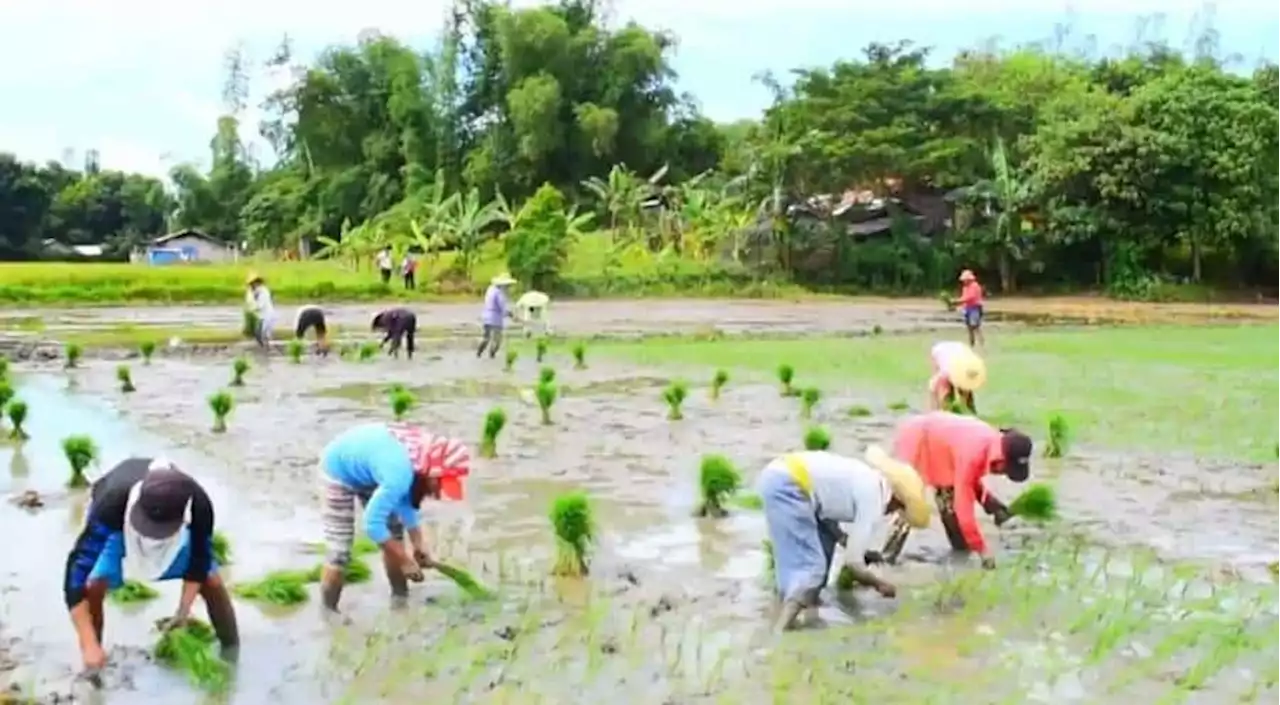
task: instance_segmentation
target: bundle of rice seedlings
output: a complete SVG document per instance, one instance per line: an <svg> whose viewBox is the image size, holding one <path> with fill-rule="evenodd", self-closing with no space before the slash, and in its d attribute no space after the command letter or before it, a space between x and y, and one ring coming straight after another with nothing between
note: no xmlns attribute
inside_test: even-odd
<svg viewBox="0 0 1280 705"><path fill-rule="evenodd" d="M783 363L777 369L777 376L780 383L782 396L795 396L795 391L793 385L795 371L792 365Z"/></svg>
<svg viewBox="0 0 1280 705"><path fill-rule="evenodd" d="M250 310L244 310L242 313L242 328L241 332L243 337L247 339L255 339L258 326L259 318L255 312Z"/></svg>
<svg viewBox="0 0 1280 705"><path fill-rule="evenodd" d="M733 503L740 508L751 510L763 510L763 501L761 496L754 492L738 492L733 497Z"/></svg>
<svg viewBox="0 0 1280 705"><path fill-rule="evenodd" d="M555 383L545 382L537 385L535 389L535 395L540 411L542 425L552 425L551 410L558 396L558 391Z"/></svg>
<svg viewBox="0 0 1280 705"><path fill-rule="evenodd" d="M212 555L215 561L220 565L228 565L232 563L232 555L229 540L225 534L221 532L215 531L212 536L211 540L212 548Z"/></svg>
<svg viewBox="0 0 1280 705"><path fill-rule="evenodd" d="M742 482L741 474L731 461L723 455L707 455L702 458L700 466L699 481L701 500L696 512L697 517L721 517L727 515L726 505L728 499L740 489Z"/></svg>
<svg viewBox="0 0 1280 705"><path fill-rule="evenodd" d="M804 438L804 448L808 451L824 451L830 448L831 441L829 432L825 428L818 426L807 429Z"/></svg>
<svg viewBox="0 0 1280 705"><path fill-rule="evenodd" d="M309 581L305 572L293 571L274 571L256 581L234 585L233 592L238 596L245 599L285 606L300 604L308 600L306 585Z"/></svg>
<svg viewBox="0 0 1280 705"><path fill-rule="evenodd" d="M64 367L69 369L77 367L83 353L83 349L79 344L73 343L67 343L64 347L65 362Z"/></svg>
<svg viewBox="0 0 1280 705"><path fill-rule="evenodd" d="M1033 483L1010 504L1008 509L1011 515L1035 522L1046 522L1057 518L1058 512L1057 507L1056 492L1052 486L1042 483Z"/></svg>
<svg viewBox="0 0 1280 705"><path fill-rule="evenodd" d="M496 456L496 445L498 437L505 425L507 419L505 412L502 408L493 408L486 414L482 430L482 440L479 448L481 457L492 458Z"/></svg>
<svg viewBox="0 0 1280 705"><path fill-rule="evenodd" d="M554 368L549 366L543 366L539 371L539 384L555 383L556 378L556 372Z"/></svg>
<svg viewBox="0 0 1280 705"><path fill-rule="evenodd" d="M213 433L224 433L227 429L226 420L234 405L234 399L228 392L220 391L211 395L208 399L209 406L214 416L214 423L212 429Z"/></svg>
<svg viewBox="0 0 1280 705"><path fill-rule="evenodd" d="M548 344L546 340L539 338L535 343L535 361L541 363L547 355L548 349Z"/></svg>
<svg viewBox="0 0 1280 705"><path fill-rule="evenodd" d="M472 599L479 600L486 600L493 598L493 593L484 586L467 571L458 567L436 562L433 568L451 580Z"/></svg>
<svg viewBox="0 0 1280 705"><path fill-rule="evenodd" d="M209 625L198 620L190 620L182 626L165 630L154 648L154 656L158 662L185 673L192 684L209 692L221 692L229 685L231 674L230 665L217 654L217 639L214 631Z"/></svg>
<svg viewBox="0 0 1280 705"><path fill-rule="evenodd" d="M127 580L119 587L108 593L112 601L124 604L148 601L159 597L159 592L144 583L133 580Z"/></svg>
<svg viewBox="0 0 1280 705"><path fill-rule="evenodd" d="M229 386L244 386L244 376L250 368L250 363L245 357L238 357L233 360L233 375Z"/></svg>
<svg viewBox="0 0 1280 705"><path fill-rule="evenodd" d="M821 391L816 387L807 387L800 392L801 400L801 418L806 419L811 419L813 411L821 397Z"/></svg>
<svg viewBox="0 0 1280 705"><path fill-rule="evenodd" d="M851 590L855 587L856 581L853 571L849 566L845 565L840 568L837 576L836 585L837 590L843 591L847 591Z"/></svg>
<svg viewBox="0 0 1280 705"><path fill-rule="evenodd" d="M71 473L66 486L73 489L88 487L90 483L85 473L89 465L97 458L98 452L96 444L89 435L72 435L62 440L62 447L66 458L71 468Z"/></svg>
<svg viewBox="0 0 1280 705"><path fill-rule="evenodd" d="M291 339L286 344L286 350L288 357L293 364L300 364L305 351L304 343L300 340L296 339Z"/></svg>
<svg viewBox="0 0 1280 705"><path fill-rule="evenodd" d="M504 370L509 372L513 370L514 365L518 358L518 351L509 348L505 353Z"/></svg>
<svg viewBox="0 0 1280 705"><path fill-rule="evenodd" d="M687 383L679 380L672 381L663 391L662 396L664 401L668 406L668 420L683 420L682 405L687 397L688 391Z"/></svg>
<svg viewBox="0 0 1280 705"><path fill-rule="evenodd" d="M9 438L15 440L25 440L29 437L23 427L28 414L28 404L18 398L8 402L4 407L10 421L11 427Z"/></svg>
<svg viewBox="0 0 1280 705"><path fill-rule="evenodd" d="M130 393L136 391L136 387L132 381L131 370L128 365L122 364L117 367L116 373L117 379L120 384L122 393Z"/></svg>
<svg viewBox="0 0 1280 705"><path fill-rule="evenodd" d="M1053 458L1060 458L1067 453L1070 433L1067 421L1062 414L1055 413L1049 419L1049 435L1045 450L1046 457Z"/></svg>
<svg viewBox="0 0 1280 705"><path fill-rule="evenodd" d="M580 341L574 344L571 350L574 361L574 367L579 370L586 369L585 356L585 344Z"/></svg>
<svg viewBox="0 0 1280 705"><path fill-rule="evenodd" d="M394 419L398 421L403 419L415 404L416 400L413 394L406 390L399 390L391 395L390 400Z"/></svg>
<svg viewBox="0 0 1280 705"><path fill-rule="evenodd" d="M139 350L145 364L147 365L151 364L152 358L157 347L155 341L144 341L139 344Z"/></svg>
<svg viewBox="0 0 1280 705"><path fill-rule="evenodd" d="M576 577L587 576L589 554L594 541L595 529L591 504L587 495L580 491L573 491L557 497L552 504L550 516L557 544L556 561L552 571L554 575Z"/></svg>
<svg viewBox="0 0 1280 705"><path fill-rule="evenodd" d="M714 374L710 391L710 395L711 399L715 400L719 399L723 388L729 380L729 376L726 370L722 369L717 369Z"/></svg>

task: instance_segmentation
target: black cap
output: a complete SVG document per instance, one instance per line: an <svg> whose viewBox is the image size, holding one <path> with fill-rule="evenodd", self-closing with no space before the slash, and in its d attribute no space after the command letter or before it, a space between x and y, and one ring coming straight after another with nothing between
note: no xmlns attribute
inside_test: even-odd
<svg viewBox="0 0 1280 705"><path fill-rule="evenodd" d="M150 471L142 481L137 500L130 511L128 519L131 526L139 534L149 539L160 540L171 538L179 532L186 523L187 511L196 489L195 480L171 466L167 468Z"/></svg>
<svg viewBox="0 0 1280 705"><path fill-rule="evenodd" d="M1027 435L1015 429L1003 429L1002 447L1004 458L1004 473L1011 480L1015 482L1023 482L1029 478L1030 461L1033 451L1033 442Z"/></svg>

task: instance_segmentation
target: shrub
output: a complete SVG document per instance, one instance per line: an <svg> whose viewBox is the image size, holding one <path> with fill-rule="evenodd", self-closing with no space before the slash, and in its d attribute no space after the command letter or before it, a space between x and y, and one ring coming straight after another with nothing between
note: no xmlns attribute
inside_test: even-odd
<svg viewBox="0 0 1280 705"><path fill-rule="evenodd" d="M564 197L555 187L548 183L541 186L520 208L512 228L502 239L508 269L517 280L531 288L542 291L552 291L567 258L574 230L571 226Z"/></svg>
<svg viewBox="0 0 1280 705"><path fill-rule="evenodd" d="M699 485L701 500L696 512L698 516L722 517L727 514L726 508L727 500L740 488L742 481L740 472L727 457L720 455L705 455L701 461L699 475Z"/></svg>
<svg viewBox="0 0 1280 705"><path fill-rule="evenodd" d="M557 543L556 561L553 570L553 575L581 577L588 573L588 558L594 540L595 530L591 503L587 495L579 490L556 497L551 507L550 516Z"/></svg>

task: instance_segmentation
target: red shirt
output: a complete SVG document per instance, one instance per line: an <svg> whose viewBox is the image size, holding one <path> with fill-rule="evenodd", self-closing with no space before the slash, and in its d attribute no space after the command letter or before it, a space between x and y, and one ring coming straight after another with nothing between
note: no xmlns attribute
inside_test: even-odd
<svg viewBox="0 0 1280 705"><path fill-rule="evenodd" d="M961 305L965 307L975 307L983 305L984 297L983 287L976 281L969 281L962 286L960 301Z"/></svg>
<svg viewBox="0 0 1280 705"><path fill-rule="evenodd" d="M981 480L995 464L1004 462L1002 436L999 430L976 418L944 412L933 412L909 418L899 426L894 439L894 455L915 468L927 485L937 488L954 488L954 507L959 527L971 551L985 553L986 545L975 516L974 506L987 496Z"/></svg>

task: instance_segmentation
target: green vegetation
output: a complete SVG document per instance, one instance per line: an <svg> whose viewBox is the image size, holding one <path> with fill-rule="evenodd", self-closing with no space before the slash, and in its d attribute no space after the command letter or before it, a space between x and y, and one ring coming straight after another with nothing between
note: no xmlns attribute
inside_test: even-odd
<svg viewBox="0 0 1280 705"><path fill-rule="evenodd" d="M558 391L556 385L551 382L542 382L537 385L535 389L535 396L540 412L542 425L552 425L553 422L550 413L558 395Z"/></svg>
<svg viewBox="0 0 1280 705"><path fill-rule="evenodd" d="M399 389L392 392L389 399L393 414L394 419L398 421L403 420L416 403L416 399L414 395L406 389Z"/></svg>
<svg viewBox="0 0 1280 705"><path fill-rule="evenodd" d="M15 397L16 392L11 383L7 378L0 377L0 406L5 406Z"/></svg>
<svg viewBox="0 0 1280 705"><path fill-rule="evenodd" d="M723 369L717 369L714 373L710 390L710 395L713 400L718 400L721 394L723 388L729 380L729 376L727 371Z"/></svg>
<svg viewBox="0 0 1280 705"><path fill-rule="evenodd" d="M542 366L539 371L539 384L545 384L554 383L556 380L556 372L554 368L549 366Z"/></svg>
<svg viewBox="0 0 1280 705"><path fill-rule="evenodd" d="M674 380L663 390L662 395L663 401L668 405L668 419L673 420L679 420L683 419L682 406L688 394L688 388L686 383L680 380Z"/></svg>
<svg viewBox="0 0 1280 705"><path fill-rule="evenodd" d="M234 359L232 364L233 370L233 375L229 385L236 387L244 386L244 376L250 368L250 364L247 358L240 356Z"/></svg>
<svg viewBox="0 0 1280 705"><path fill-rule="evenodd" d="M241 336L246 339L252 339L256 338L257 329L259 324L259 318L255 312L250 310L243 310L242 316Z"/></svg>
<svg viewBox="0 0 1280 705"><path fill-rule="evenodd" d="M1062 414L1055 413L1050 416L1048 427L1048 436L1045 446L1045 456L1051 458L1060 458L1066 454L1069 442L1069 429L1066 419Z"/></svg>
<svg viewBox="0 0 1280 705"><path fill-rule="evenodd" d="M98 458L98 449L92 438L87 435L72 435L63 439L61 445L71 471L67 484L68 488L76 489L88 487L90 483L85 473L86 469Z"/></svg>
<svg viewBox="0 0 1280 705"><path fill-rule="evenodd" d="M358 360L361 362L367 362L372 361L379 351L379 347L378 343L370 342L365 342L360 345L358 349Z"/></svg>
<svg viewBox="0 0 1280 705"><path fill-rule="evenodd" d="M128 365L122 364L117 366L116 373L117 380L120 384L122 393L128 393L135 392L136 388L131 377L131 370Z"/></svg>
<svg viewBox="0 0 1280 705"><path fill-rule="evenodd" d="M1034 483L1020 494L1009 506L1009 511L1011 515L1020 517L1031 521L1040 522L1050 521L1057 518L1057 506L1056 493L1052 486L1041 483Z"/></svg>
<svg viewBox="0 0 1280 705"><path fill-rule="evenodd" d="M574 362L574 368L578 370L586 369L585 355L586 351L585 343L578 341L573 344L571 351Z"/></svg>
<svg viewBox="0 0 1280 705"><path fill-rule="evenodd" d="M795 371L792 365L783 363L777 367L777 377L781 387L781 392L782 396L795 396L795 391L793 385Z"/></svg>
<svg viewBox="0 0 1280 705"><path fill-rule="evenodd" d="M64 368L69 369L77 367L82 356L83 352L81 345L74 343L66 343L64 346Z"/></svg>
<svg viewBox="0 0 1280 705"><path fill-rule="evenodd" d="M146 365L150 365L153 356L157 346L154 340L145 340L139 343L139 351Z"/></svg>
<svg viewBox="0 0 1280 705"><path fill-rule="evenodd" d="M210 626L198 620L190 620L180 626L164 630L154 650L154 654L157 661L186 674L190 682L197 687L208 692L219 693L226 689L231 679L231 666L218 655L216 635Z"/></svg>
<svg viewBox="0 0 1280 705"><path fill-rule="evenodd" d="M540 364L542 363L548 352L548 344L546 340L542 338L540 338L535 341L535 361Z"/></svg>
<svg viewBox="0 0 1280 705"><path fill-rule="evenodd" d="M831 442L830 434L827 429L819 426L815 426L806 430L803 443L805 450L810 451L824 451L829 450Z"/></svg>
<svg viewBox="0 0 1280 705"><path fill-rule="evenodd" d="M514 369L514 365L518 358L518 352L512 348L508 348L505 352L504 365L504 370L510 372Z"/></svg>
<svg viewBox="0 0 1280 705"><path fill-rule="evenodd" d="M212 536L211 541L212 556L218 564L223 566L232 564L232 550L230 542L228 538L223 532L215 531Z"/></svg>
<svg viewBox="0 0 1280 705"><path fill-rule="evenodd" d="M305 586L311 581L306 571L284 570L269 573L262 578L256 581L235 585L232 591L238 596L245 599L283 606L289 606L306 602L309 596Z"/></svg>
<svg viewBox="0 0 1280 705"><path fill-rule="evenodd" d="M816 387L809 386L800 391L801 403L801 418L807 420L811 418L814 409L820 400L821 396L821 391Z"/></svg>
<svg viewBox="0 0 1280 705"><path fill-rule="evenodd" d="M123 604L145 602L160 597L158 592L145 583L133 580L126 580L120 587L110 591L110 598L115 602Z"/></svg>
<svg viewBox="0 0 1280 705"><path fill-rule="evenodd" d="M26 440L29 436L23 427L28 415L28 406L26 402L19 399L13 399L7 403L4 407L11 425L11 429L9 435L10 439L17 440Z"/></svg>
<svg viewBox="0 0 1280 705"><path fill-rule="evenodd" d="M234 400L230 393L222 390L211 395L208 399L208 404L214 416L214 423L212 428L212 432L217 433L223 433L227 430L226 421L234 405Z"/></svg>
<svg viewBox="0 0 1280 705"><path fill-rule="evenodd" d="M497 448L497 439L506 424L507 419L505 411L501 408L493 408L486 414L483 425L480 452L481 457L492 458L496 456Z"/></svg>
<svg viewBox="0 0 1280 705"><path fill-rule="evenodd" d="M846 415L851 418L863 418L872 416L872 411L868 407L861 405L852 405L846 409Z"/></svg>
<svg viewBox="0 0 1280 705"><path fill-rule="evenodd" d="M300 364L302 360L305 350L305 345L301 340L295 339L287 341L286 348L286 353L290 360L294 364Z"/></svg>
<svg viewBox="0 0 1280 705"><path fill-rule="evenodd" d="M589 497L582 491L574 491L559 496L554 500L550 512L550 518L557 545L555 564L552 573L556 575L570 577L581 577L587 575L589 570L588 559L595 538L596 530L592 507Z"/></svg>
<svg viewBox="0 0 1280 705"><path fill-rule="evenodd" d="M726 456L713 454L703 456L699 469L699 480L700 500L695 515L703 517L721 517L727 514L726 508L729 500L738 492L742 485L742 476L736 466Z"/></svg>

